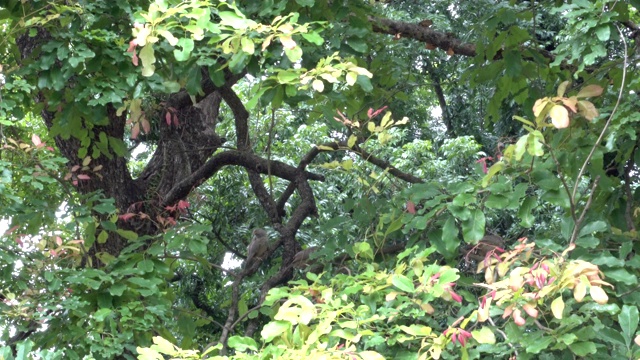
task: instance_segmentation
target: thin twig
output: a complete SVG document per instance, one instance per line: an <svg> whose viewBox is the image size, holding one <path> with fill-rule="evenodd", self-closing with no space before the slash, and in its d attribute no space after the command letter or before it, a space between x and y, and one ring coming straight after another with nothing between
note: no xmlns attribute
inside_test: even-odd
<svg viewBox="0 0 640 360"><path fill-rule="evenodd" d="M591 188L590 194L584 207L579 218L575 222L574 228L570 240L570 244L573 244L575 242L578 235L578 231L580 230L581 223L583 222L586 215L588 209L590 208L595 191L596 187L597 187L600 180L600 176L597 176Z"/></svg>
<svg viewBox="0 0 640 360"><path fill-rule="evenodd" d="M591 159L595 151L601 142L614 116L621 101L623 92L625 85L627 69L627 58L628 54L627 45L626 41L619 27L616 24L616 28L621 36L621 39L624 45L624 59L622 71L622 79L620 88L617 100L615 105L602 130L597 140L594 144L589 154L585 160L575 180L574 189L572 193L571 198L575 201L576 194L579 186L579 182L585 171L587 166Z"/></svg>

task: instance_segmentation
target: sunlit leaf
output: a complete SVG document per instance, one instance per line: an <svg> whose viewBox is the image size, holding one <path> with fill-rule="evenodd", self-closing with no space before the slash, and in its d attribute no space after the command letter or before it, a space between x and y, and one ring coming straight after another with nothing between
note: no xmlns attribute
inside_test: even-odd
<svg viewBox="0 0 640 360"><path fill-rule="evenodd" d="M553 314L556 319L562 319L563 317L563 313L565 305L561 295L552 301L551 305L551 309Z"/></svg>
<svg viewBox="0 0 640 360"><path fill-rule="evenodd" d="M559 129L565 128L569 126L569 115L567 110L564 106L560 105L554 105L549 112L549 115L552 120L552 124Z"/></svg>

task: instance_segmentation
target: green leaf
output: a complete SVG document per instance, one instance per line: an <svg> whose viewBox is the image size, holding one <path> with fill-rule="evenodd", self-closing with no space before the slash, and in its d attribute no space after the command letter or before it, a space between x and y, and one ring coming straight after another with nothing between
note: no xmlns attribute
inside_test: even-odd
<svg viewBox="0 0 640 360"><path fill-rule="evenodd" d="M303 33L301 34L304 39L316 45L321 45L324 43L324 39L316 32L309 32L307 33ZM308 0L311 1L315 1L313 0Z"/></svg>
<svg viewBox="0 0 640 360"><path fill-rule="evenodd" d="M488 186L489 183L493 177L494 176L498 173L505 167L505 163L501 161L499 161L491 166L488 170L486 175L485 176L482 181L482 186L484 187Z"/></svg>
<svg viewBox="0 0 640 360"><path fill-rule="evenodd" d="M142 261L136 266L139 268L139 269L145 272L152 272L154 268L154 265L153 260L147 259Z"/></svg>
<svg viewBox="0 0 640 360"><path fill-rule="evenodd" d="M28 356L32 349L34 344L34 342L30 340L26 340L26 341L21 342L16 346L17 352L15 360L26 360L31 358L32 357Z"/></svg>
<svg viewBox="0 0 640 360"><path fill-rule="evenodd" d="M472 210L472 216L468 219L462 222L462 229L464 241L471 244L475 244L484 236L485 232L485 216L482 210L478 209Z"/></svg>
<svg viewBox="0 0 640 360"><path fill-rule="evenodd" d="M608 41L610 37L611 30L609 25L607 24L606 24L596 28L595 32L598 39L603 42Z"/></svg>
<svg viewBox="0 0 640 360"><path fill-rule="evenodd" d="M234 335L229 338L228 342L228 346L240 352L246 352L247 350L254 351L258 351L258 346L255 340L251 338L242 336Z"/></svg>
<svg viewBox="0 0 640 360"><path fill-rule="evenodd" d="M241 73L244 69L249 60L249 56L247 53L243 52L239 52L239 53L234 54L231 58L229 62L229 68L233 73L237 74Z"/></svg>
<svg viewBox="0 0 640 360"><path fill-rule="evenodd" d="M523 136L516 142L515 147L515 152L514 152L516 160L519 161L521 160L523 156L527 149L527 145L528 139L530 134L528 134Z"/></svg>
<svg viewBox="0 0 640 360"><path fill-rule="evenodd" d="M432 333L432 329L429 327L422 325L413 324L409 326L400 326L400 329L408 334L416 336L428 336Z"/></svg>
<svg viewBox="0 0 640 360"><path fill-rule="evenodd" d="M622 329L622 332L627 348L630 348L636 331L638 327L639 317L639 312L637 306L623 305L622 309L618 315L618 320L619 324Z"/></svg>
<svg viewBox="0 0 640 360"><path fill-rule="evenodd" d="M364 40L357 38L353 38L353 37L346 40L345 43L350 47L357 52L362 53L363 53L367 52L368 48L367 44Z"/></svg>
<svg viewBox="0 0 640 360"><path fill-rule="evenodd" d="M580 229L579 236L580 237L587 235L591 235L595 233L602 232L604 232L608 230L608 226L606 222L604 221L599 220L587 224L583 227Z"/></svg>
<svg viewBox="0 0 640 360"><path fill-rule="evenodd" d="M479 330L475 330L471 332L473 337L478 343L483 344L495 344L496 342L495 334L493 332L489 327L483 327Z"/></svg>
<svg viewBox="0 0 640 360"><path fill-rule="evenodd" d="M105 318L112 313L112 309L106 308L102 308L94 313L93 317L97 320L96 321L100 322L104 321Z"/></svg>
<svg viewBox="0 0 640 360"><path fill-rule="evenodd" d="M403 275L399 274L394 274L392 277L392 284L396 287L402 291L408 292L409 293L413 293L415 292L415 288L413 282L407 277Z"/></svg>
<svg viewBox="0 0 640 360"><path fill-rule="evenodd" d="M279 336L285 332L291 329L291 323L287 321L272 321L265 325L261 331L261 335L265 342L271 342L274 338Z"/></svg>
<svg viewBox="0 0 640 360"><path fill-rule="evenodd" d="M122 296L122 295L127 288L127 287L125 284L121 283L116 283L109 288L109 293L113 296Z"/></svg>
<svg viewBox="0 0 640 360"><path fill-rule="evenodd" d="M489 208L498 209L504 209L508 207L510 203L510 198L502 195L500 195L490 194L485 203L485 206Z"/></svg>
<svg viewBox="0 0 640 360"><path fill-rule="evenodd" d="M554 338L549 336L542 336L544 337L526 343L526 352L536 354L543 350L547 349L549 346L554 340Z"/></svg>
<svg viewBox="0 0 640 360"><path fill-rule="evenodd" d="M290 48L285 48L285 53L288 59L293 63L297 62L298 61L302 58L303 52L301 47L297 46L294 47L289 49Z"/></svg>
<svg viewBox="0 0 640 360"><path fill-rule="evenodd" d="M444 243L445 251L445 256L448 254L453 254L459 245L460 243L458 236L459 231L456 225L454 217L448 216L447 220L446 220L442 230L442 242Z"/></svg>
<svg viewBox="0 0 640 360"><path fill-rule="evenodd" d="M154 64L156 60L155 58L154 51L152 44L148 44L143 47L140 52L139 57L142 62L142 69L141 74L146 77L149 77L153 75L155 71L155 67Z"/></svg>
<svg viewBox="0 0 640 360"><path fill-rule="evenodd" d="M102 230L99 234L97 238L97 240L99 244L103 244L107 241L108 237L108 233L106 231Z"/></svg>
<svg viewBox="0 0 640 360"><path fill-rule="evenodd" d="M370 92L374 89L368 77L363 75L358 75L356 83L366 92Z"/></svg>
<svg viewBox="0 0 640 360"><path fill-rule="evenodd" d="M623 283L630 286L638 284L638 279L636 275L631 273L626 269L622 268L606 270L605 269L604 273L607 278L610 278Z"/></svg>
<svg viewBox="0 0 640 360"><path fill-rule="evenodd" d="M230 11L223 11L218 13L218 15L221 19L221 24L228 25L236 29L240 29L246 27L250 20L247 19L242 16L239 13Z"/></svg>
<svg viewBox="0 0 640 360"><path fill-rule="evenodd" d="M532 226L535 220L535 218L532 214L533 209L535 209L537 205L537 200L533 197L527 197L522 203L518 212L518 216L521 220L520 225L526 228L528 228Z"/></svg>
<svg viewBox="0 0 640 360"><path fill-rule="evenodd" d="M296 71L292 70L287 70L278 72L276 77L279 83L284 84L292 84L299 83L300 79L300 73Z"/></svg>
<svg viewBox="0 0 640 360"><path fill-rule="evenodd" d="M176 46L180 48L175 48L173 52L177 61L185 61L189 59L190 55L194 48L194 43L193 39L189 38L180 38Z"/></svg>
<svg viewBox="0 0 640 360"><path fill-rule="evenodd" d="M570 350L575 354L582 357L586 356L590 354L595 354L597 350L596 349L596 345L592 342L576 342L578 343L573 343L569 345Z"/></svg>
<svg viewBox="0 0 640 360"><path fill-rule="evenodd" d="M118 229L117 232L119 235L128 240L132 241L137 239L138 238L138 234L133 231L121 229Z"/></svg>
<svg viewBox="0 0 640 360"><path fill-rule="evenodd" d="M121 157L124 156L127 152L127 147L123 140L113 137L110 136L108 140L109 140L109 145L112 149L116 155Z"/></svg>

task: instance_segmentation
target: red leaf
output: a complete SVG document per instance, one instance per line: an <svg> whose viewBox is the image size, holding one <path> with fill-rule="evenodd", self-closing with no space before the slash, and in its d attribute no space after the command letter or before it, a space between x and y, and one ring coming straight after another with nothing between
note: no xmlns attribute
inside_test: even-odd
<svg viewBox="0 0 640 360"><path fill-rule="evenodd" d="M407 211L411 214L416 214L416 210L415 205L412 201L408 200L406 204Z"/></svg>
<svg viewBox="0 0 640 360"><path fill-rule="evenodd" d="M19 225L16 225L12 227L6 231L5 230L4 236L10 235L12 233L18 228L19 228Z"/></svg>
<svg viewBox="0 0 640 360"><path fill-rule="evenodd" d="M145 118L142 118L141 120L142 126L144 133L149 134L151 129L150 130L150 125L149 121Z"/></svg>
<svg viewBox="0 0 640 360"><path fill-rule="evenodd" d="M491 161L494 159L491 157L482 157L475 162L478 163L482 163L483 168L483 172L486 174L488 170L487 167L487 160Z"/></svg>
<svg viewBox="0 0 640 360"><path fill-rule="evenodd" d="M134 52L135 55L135 48L136 50L137 43L136 39L129 41L129 46L127 52Z"/></svg>
<svg viewBox="0 0 640 360"><path fill-rule="evenodd" d="M188 202L184 200L180 200L177 205L177 209L182 210L183 210L189 207L190 206L189 202Z"/></svg>
<svg viewBox="0 0 640 360"><path fill-rule="evenodd" d="M369 118L371 118L375 117L380 114L380 113L388 108L388 106L384 106L384 107L378 109L374 112L373 112Z"/></svg>
<svg viewBox="0 0 640 360"><path fill-rule="evenodd" d="M32 141L33 143L36 147L40 147L42 143L41 140L38 135L34 134L32 136Z"/></svg>
<svg viewBox="0 0 640 360"><path fill-rule="evenodd" d="M132 213L126 213L124 214L118 216L118 217L120 220L127 221L131 218L136 216L136 214Z"/></svg>
<svg viewBox="0 0 640 360"><path fill-rule="evenodd" d="M451 295L453 300L459 303L463 302L462 301L462 297L458 294L454 292L455 291L449 289L448 291L450 295Z"/></svg>
<svg viewBox="0 0 640 360"><path fill-rule="evenodd" d="M135 52L133 53L132 62L134 66L138 66L139 62L139 59L136 53Z"/></svg>
<svg viewBox="0 0 640 360"><path fill-rule="evenodd" d="M88 175L84 174L80 174L76 177L80 180L89 180L92 178Z"/></svg>
<svg viewBox="0 0 640 360"><path fill-rule="evenodd" d="M179 125L178 117L177 114L173 114L173 122L176 127L180 126Z"/></svg>
<svg viewBox="0 0 640 360"><path fill-rule="evenodd" d="M139 122L136 122L131 131L131 137L132 139L136 139L140 132L140 126Z"/></svg>
<svg viewBox="0 0 640 360"><path fill-rule="evenodd" d="M170 126L171 126L171 122L172 118L171 113L167 111L165 115L165 120L167 125Z"/></svg>

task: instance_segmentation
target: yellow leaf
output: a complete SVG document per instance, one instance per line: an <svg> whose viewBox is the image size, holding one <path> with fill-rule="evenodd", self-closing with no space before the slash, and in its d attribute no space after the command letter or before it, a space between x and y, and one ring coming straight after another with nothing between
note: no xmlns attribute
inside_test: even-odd
<svg viewBox="0 0 640 360"><path fill-rule="evenodd" d="M575 113L578 111L577 110L576 106L578 101L576 97L572 97L568 98L561 98L560 101L573 112Z"/></svg>
<svg viewBox="0 0 640 360"><path fill-rule="evenodd" d="M349 148L353 148L357 140L357 137L355 135L351 135L348 140L347 143L347 144Z"/></svg>
<svg viewBox="0 0 640 360"><path fill-rule="evenodd" d="M547 104L549 100L548 98L544 98L542 99L538 99L535 103L533 107L533 112L536 117L540 115L540 114Z"/></svg>
<svg viewBox="0 0 640 360"><path fill-rule="evenodd" d="M391 117L392 113L391 112L387 112L384 116L382 120L381 121L381 127L385 128L389 125L391 125Z"/></svg>
<svg viewBox="0 0 640 360"><path fill-rule="evenodd" d="M563 97L565 93L567 87L570 83L570 81L563 81L559 86L557 90L557 96L559 97Z"/></svg>
<svg viewBox="0 0 640 360"><path fill-rule="evenodd" d="M323 73L319 75L319 76L330 83L337 83L338 81L338 79L331 74L327 73Z"/></svg>
<svg viewBox="0 0 640 360"><path fill-rule="evenodd" d="M590 289L590 294L594 301L598 302L597 303L602 305L607 303L608 299L608 297L604 290L600 287L595 286L591 286Z"/></svg>
<svg viewBox="0 0 640 360"><path fill-rule="evenodd" d="M295 41L289 36L280 36L279 39L285 49L292 49L296 47L297 45Z"/></svg>
<svg viewBox="0 0 640 360"><path fill-rule="evenodd" d="M356 83L358 74L354 72L348 72L346 75L346 81L349 86L351 86L355 84Z"/></svg>
<svg viewBox="0 0 640 360"><path fill-rule="evenodd" d="M262 51L266 51L265 50L270 44L272 40L274 35L268 35L263 42L262 47Z"/></svg>
<svg viewBox="0 0 640 360"><path fill-rule="evenodd" d="M552 118L552 123L556 128L560 129L565 128L569 126L569 115L567 110L564 106L560 105L554 105L549 112L549 116Z"/></svg>
<svg viewBox="0 0 640 360"><path fill-rule="evenodd" d="M353 160L349 159L342 162L341 165L345 170L351 170L353 166Z"/></svg>
<svg viewBox="0 0 640 360"><path fill-rule="evenodd" d="M92 158L88 156L84 158L82 164L84 166L88 166L90 163L92 159L90 159Z"/></svg>
<svg viewBox="0 0 640 360"><path fill-rule="evenodd" d="M495 344L496 340L495 335L491 329L487 327L480 328L482 329L472 331L471 333L473 338L479 343L484 344Z"/></svg>
<svg viewBox="0 0 640 360"><path fill-rule="evenodd" d="M376 128L375 123L371 122L370 122L367 124L367 128L370 132L374 132L375 128Z"/></svg>
<svg viewBox="0 0 640 360"><path fill-rule="evenodd" d="M485 280L486 284L493 284L495 279L495 266L490 266L486 268L485 273Z"/></svg>
<svg viewBox="0 0 640 360"><path fill-rule="evenodd" d="M478 322L482 322L486 321L489 317L489 309L492 301L492 297L486 297L485 301L484 306L481 305L478 311L478 313L477 318Z"/></svg>
<svg viewBox="0 0 640 360"><path fill-rule="evenodd" d="M575 300L578 302L581 302L586 294L586 283L580 281L575 287L573 292Z"/></svg>
<svg viewBox="0 0 640 360"><path fill-rule="evenodd" d="M580 100L577 104L578 109L578 113L584 117L588 120L591 121L599 115L599 111L595 108L594 104L588 101L584 100Z"/></svg>
<svg viewBox="0 0 640 360"><path fill-rule="evenodd" d="M603 88L601 86L597 85L589 85L585 87L575 96L579 98L584 97L588 97L599 96L603 93Z"/></svg>
<svg viewBox="0 0 640 360"><path fill-rule="evenodd" d="M327 151L332 151L335 150L331 147L323 145L319 145L316 147L320 150Z"/></svg>
<svg viewBox="0 0 640 360"><path fill-rule="evenodd" d="M321 81L323 80L315 79L312 83L312 85L313 89L319 92L322 92L324 89L324 83Z"/></svg>
<svg viewBox="0 0 640 360"><path fill-rule="evenodd" d="M565 305L563 301L562 296L560 296L554 300L553 301L551 305L551 309L554 316L554 317L558 319L562 319L563 313L563 312Z"/></svg>

